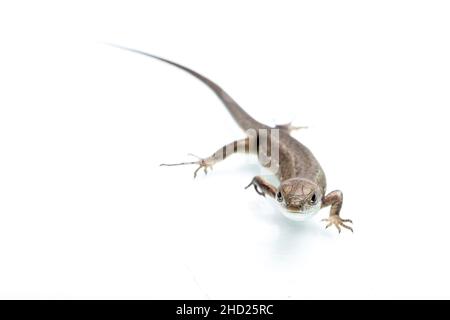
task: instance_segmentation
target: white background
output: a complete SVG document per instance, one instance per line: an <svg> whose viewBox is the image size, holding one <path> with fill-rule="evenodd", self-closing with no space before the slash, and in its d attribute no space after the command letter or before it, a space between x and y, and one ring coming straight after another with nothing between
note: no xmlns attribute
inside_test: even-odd
<svg viewBox="0 0 450 320"><path fill-rule="evenodd" d="M246 298L450 298L449 213L448 202L449 160L450 6L447 1L168 1L138 2L88 1L70 5L65 2L18 2L1 3L0 9L0 298L190 298L195 299ZM243 156L234 156L216 167L211 175L192 180L193 167L159 167L159 163L189 160L188 151L205 157L242 134L213 93L193 77L160 62L101 44L111 42L158 54L191 67L216 81L256 119L269 124L291 121L310 128L294 134L313 151L326 171L330 190L341 189L344 194L343 218L353 218L355 234L325 228L320 220L329 214L326 208L311 221L299 224L285 219L269 202L244 187L259 170Z"/></svg>

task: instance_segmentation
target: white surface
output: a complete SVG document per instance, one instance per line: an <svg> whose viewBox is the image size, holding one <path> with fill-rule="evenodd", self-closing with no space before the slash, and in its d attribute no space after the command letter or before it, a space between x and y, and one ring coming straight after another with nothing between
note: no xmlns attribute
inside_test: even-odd
<svg viewBox="0 0 450 320"><path fill-rule="evenodd" d="M92 1L71 6L58 2L31 2L0 4L0 298L450 298L449 215L448 200L449 165L450 5L444 1L330 1L298 2L230 1L128 2ZM269 123L293 121L310 128L294 134L314 151L326 171L330 190L340 188L344 194L342 217L354 219L355 234L325 228L319 220L327 216L329 210L323 210L310 221L298 223L288 220L254 192L243 188L259 170L239 155L215 167L211 175L192 180L193 167L158 167L161 162L186 161L188 152L206 156L224 144L243 136L216 97L201 83L182 72L157 61L102 45L102 41L133 47L170 58L203 73L222 86L258 120Z"/></svg>

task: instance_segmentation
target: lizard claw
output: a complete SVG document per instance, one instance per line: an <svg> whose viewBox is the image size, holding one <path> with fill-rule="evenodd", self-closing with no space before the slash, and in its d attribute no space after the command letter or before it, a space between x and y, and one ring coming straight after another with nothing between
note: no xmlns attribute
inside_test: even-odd
<svg viewBox="0 0 450 320"><path fill-rule="evenodd" d="M353 232L353 229L349 226L343 223L352 223L352 220L348 219L343 219L338 216L340 215L332 215L328 218L324 219L321 220L329 223L326 226L326 228L331 227L329 226L334 225L338 230L340 234L341 230L341 226L344 228L348 229Z"/></svg>
<svg viewBox="0 0 450 320"><path fill-rule="evenodd" d="M252 180L249 185L248 185L244 188L247 189L251 186L253 185L255 189L256 192L260 195L264 197L265 197L265 193L261 191L258 189L258 185L255 180L256 179L252 179Z"/></svg>
<svg viewBox="0 0 450 320"><path fill-rule="evenodd" d="M204 159L192 154L188 154L195 157L200 160L191 162L186 162L171 164L162 164L159 166L172 166L189 165L196 164L200 166L195 170L194 174L194 178L196 178L198 171L203 168L206 176L207 172L208 174L208 169L212 169L213 164L213 160L211 160L211 158Z"/></svg>
<svg viewBox="0 0 450 320"><path fill-rule="evenodd" d="M213 168L212 163L210 162L206 159L201 159L196 163L200 165L199 166L195 171L194 174L194 178L198 177L197 176L198 171L203 168L205 175L207 175L208 171L208 169L212 170Z"/></svg>

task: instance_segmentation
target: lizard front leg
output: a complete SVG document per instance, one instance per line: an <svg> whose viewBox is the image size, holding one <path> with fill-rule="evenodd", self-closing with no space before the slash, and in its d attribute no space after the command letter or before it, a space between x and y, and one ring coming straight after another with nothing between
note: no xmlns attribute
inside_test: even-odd
<svg viewBox="0 0 450 320"><path fill-rule="evenodd" d="M331 206L329 218L321 220L329 223L325 226L327 228L332 225L336 226L340 234L341 231L341 226L352 231L353 233L353 229L351 227L344 224L345 222L352 223L351 219L342 219L339 214L342 207L343 199L343 193L338 190L331 192L323 198L321 208L328 207L326 206Z"/></svg>
<svg viewBox="0 0 450 320"><path fill-rule="evenodd" d="M259 176L255 176L250 183L245 189L246 189L253 185L255 189L255 190L259 195L264 196L268 195L273 198L275 198L275 195L277 190L276 188L261 177Z"/></svg>

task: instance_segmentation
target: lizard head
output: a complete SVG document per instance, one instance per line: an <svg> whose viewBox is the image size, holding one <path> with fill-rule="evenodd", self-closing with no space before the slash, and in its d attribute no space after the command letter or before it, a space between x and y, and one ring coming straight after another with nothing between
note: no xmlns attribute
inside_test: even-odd
<svg viewBox="0 0 450 320"><path fill-rule="evenodd" d="M281 183L275 196L276 199L286 211L286 216L295 220L301 220L307 216L311 216L319 211L321 207L322 191L318 185L308 180L299 178L292 178Z"/></svg>

